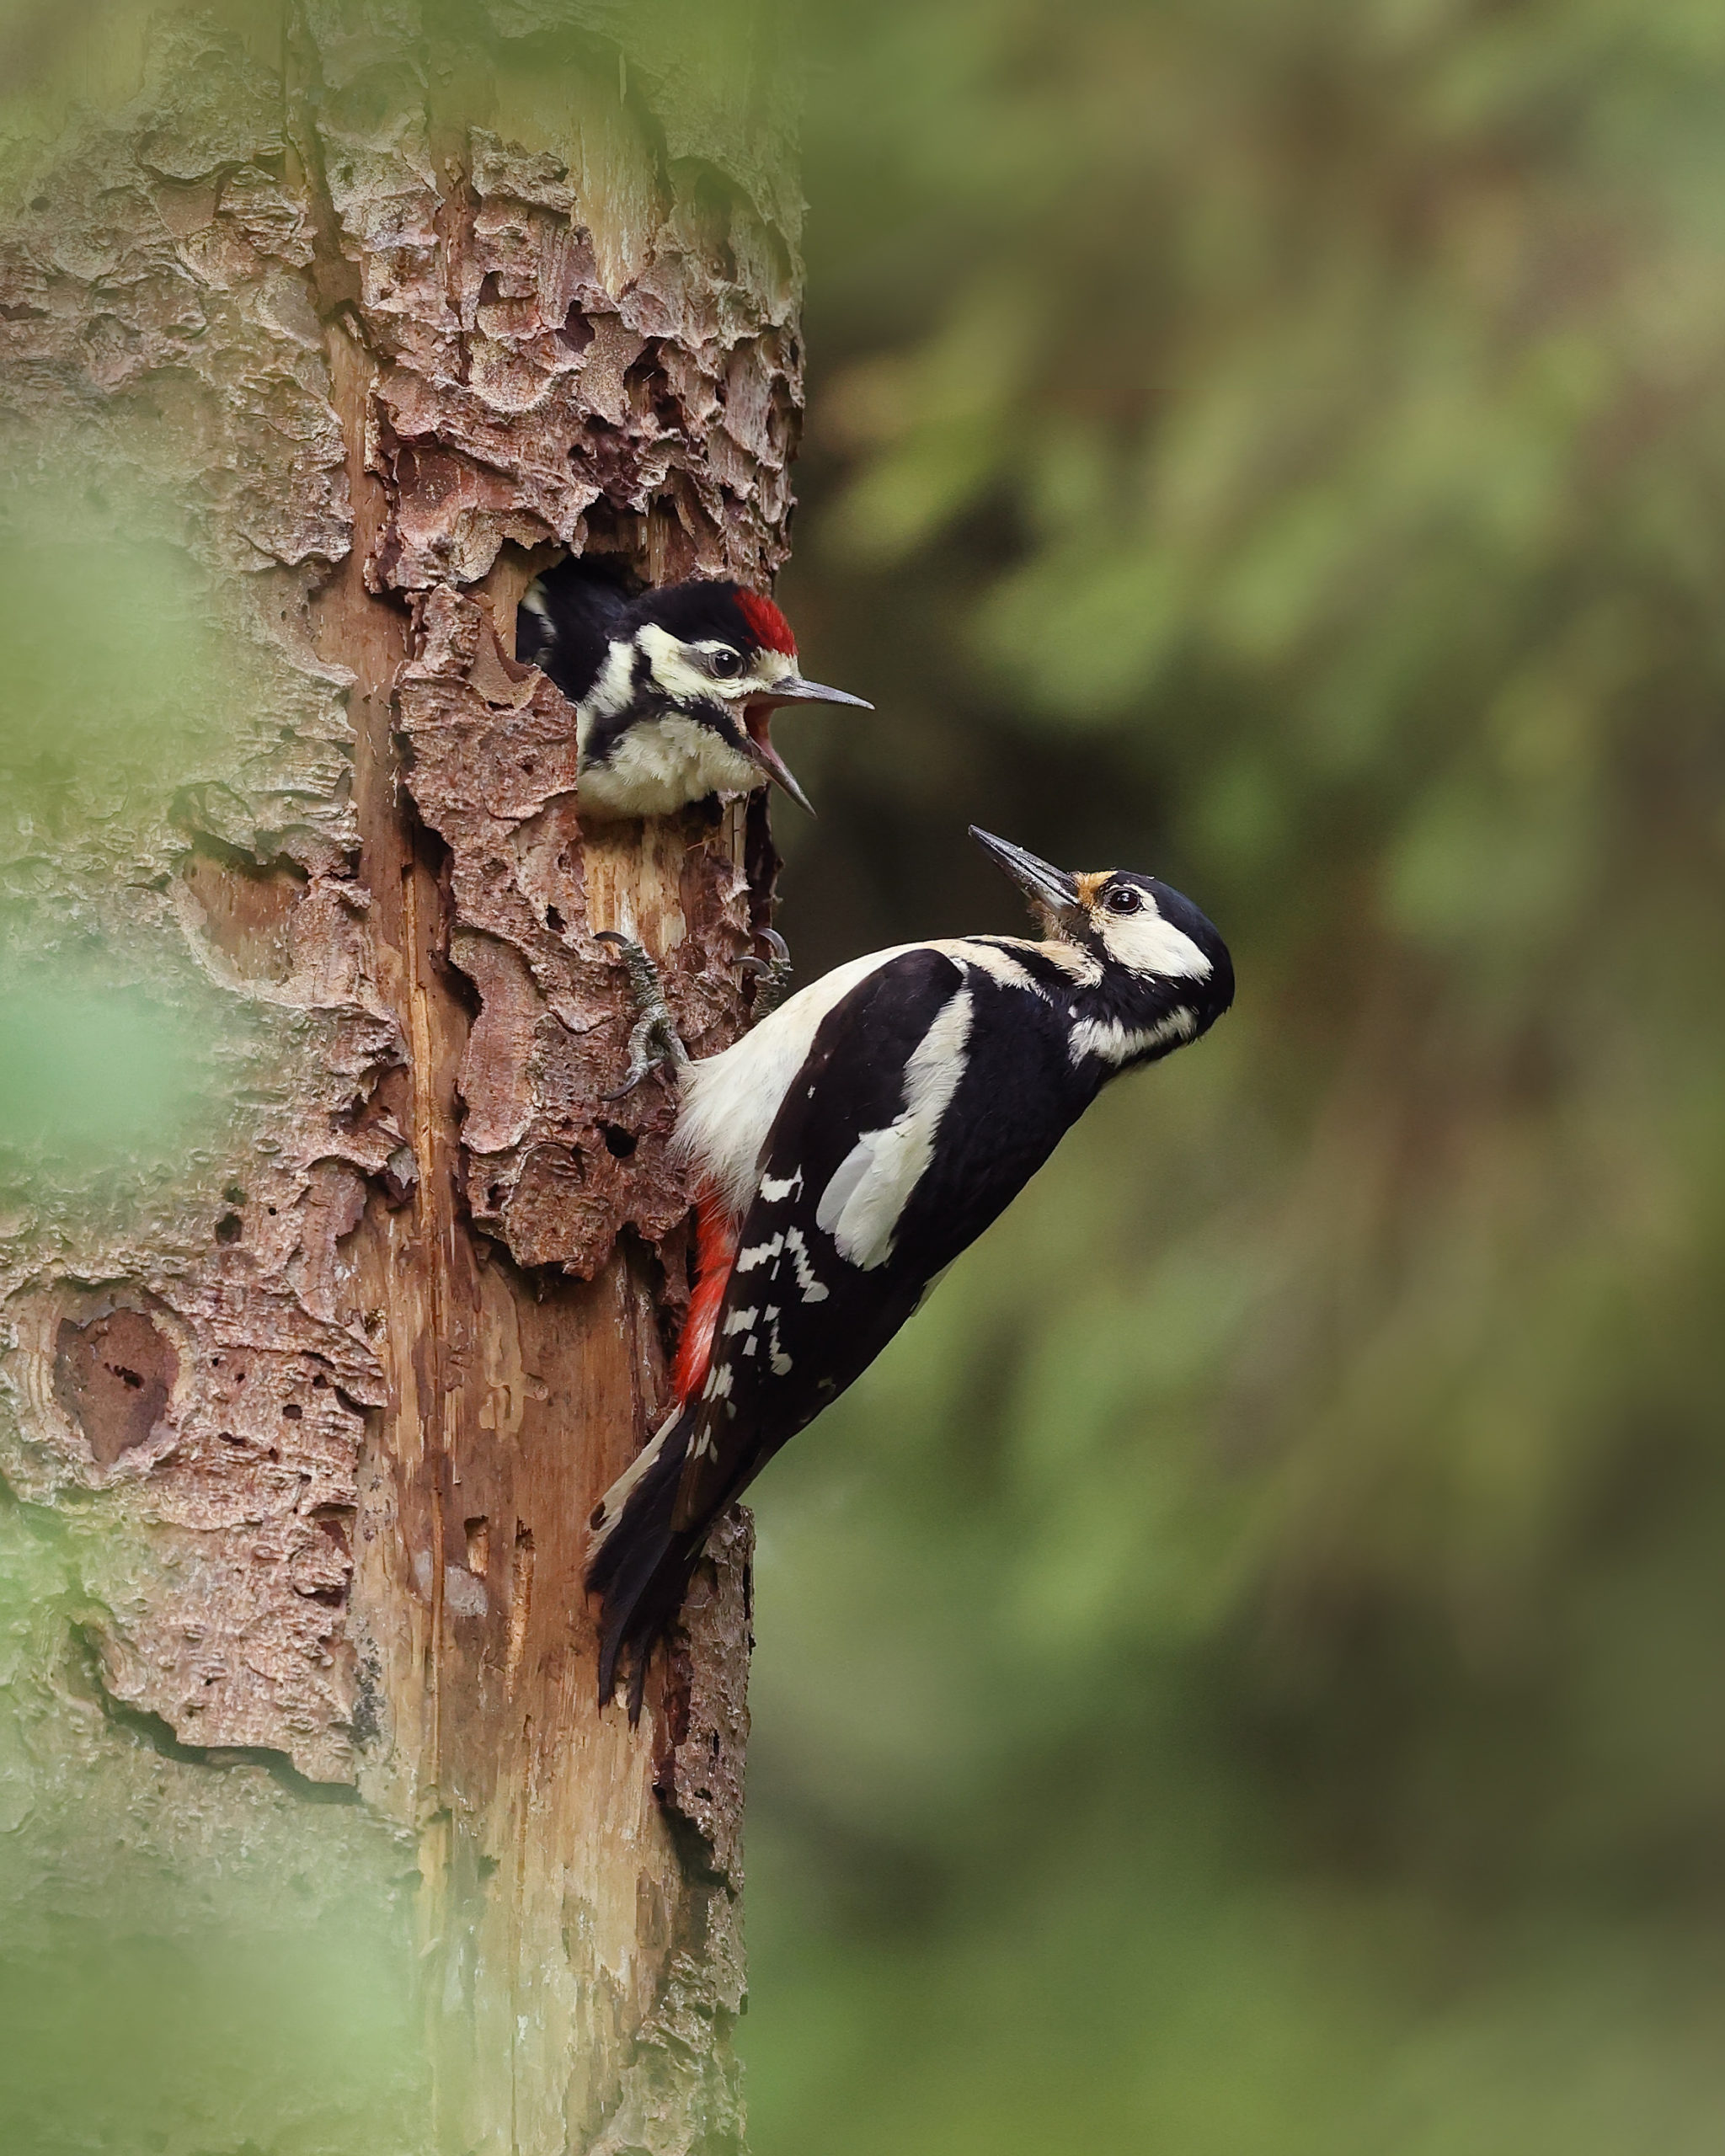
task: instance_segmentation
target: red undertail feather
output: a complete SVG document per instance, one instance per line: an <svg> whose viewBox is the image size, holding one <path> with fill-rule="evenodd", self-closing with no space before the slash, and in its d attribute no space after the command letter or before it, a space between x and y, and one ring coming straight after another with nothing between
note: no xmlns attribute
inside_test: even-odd
<svg viewBox="0 0 1725 2156"><path fill-rule="evenodd" d="M745 590L738 593L737 604L761 645L794 659L798 650L792 631L783 613L772 600Z"/></svg>
<svg viewBox="0 0 1725 2156"><path fill-rule="evenodd" d="M716 1326L737 1251L740 1227L711 1184L702 1183L697 1191L697 1278L677 1356L673 1380L674 1396L680 1408L697 1392L705 1379L710 1361Z"/></svg>

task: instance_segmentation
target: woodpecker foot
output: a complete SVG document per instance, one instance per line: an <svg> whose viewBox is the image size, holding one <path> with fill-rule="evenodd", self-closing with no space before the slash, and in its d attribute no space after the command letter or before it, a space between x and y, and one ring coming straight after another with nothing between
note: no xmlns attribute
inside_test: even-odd
<svg viewBox="0 0 1725 2156"><path fill-rule="evenodd" d="M621 1087L601 1097L607 1103L619 1100L634 1090L652 1070L667 1063L679 1073L691 1060L665 998L657 966L642 945L616 931L596 931L595 940L617 947L628 975L631 994L638 1016L628 1039L628 1071Z"/></svg>
<svg viewBox="0 0 1725 2156"><path fill-rule="evenodd" d="M742 969L754 975L756 982L751 1007L752 1020L757 1023L772 1011L783 999L794 974L788 945L777 931L768 927L761 932L772 956L767 961L751 957L743 959Z"/></svg>

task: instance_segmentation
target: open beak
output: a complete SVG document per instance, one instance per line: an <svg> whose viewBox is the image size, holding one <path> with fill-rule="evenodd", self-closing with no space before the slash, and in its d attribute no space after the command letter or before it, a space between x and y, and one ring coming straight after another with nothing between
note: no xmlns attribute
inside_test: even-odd
<svg viewBox="0 0 1725 2156"><path fill-rule="evenodd" d="M751 710L749 718L746 751L751 760L810 815L816 814L812 803L766 735L766 713L762 712L758 724Z"/></svg>
<svg viewBox="0 0 1725 2156"><path fill-rule="evenodd" d="M769 693L749 696L745 712L749 754L752 760L811 815L815 813L809 800L771 741L768 728L772 711L784 705L802 702L841 704L873 711L873 705L857 696L790 675L777 681Z"/></svg>
<svg viewBox="0 0 1725 2156"><path fill-rule="evenodd" d="M1049 918L1055 926L1065 926L1082 911L1081 904L1076 878L1020 847L971 825L969 833L1023 893L1036 912Z"/></svg>

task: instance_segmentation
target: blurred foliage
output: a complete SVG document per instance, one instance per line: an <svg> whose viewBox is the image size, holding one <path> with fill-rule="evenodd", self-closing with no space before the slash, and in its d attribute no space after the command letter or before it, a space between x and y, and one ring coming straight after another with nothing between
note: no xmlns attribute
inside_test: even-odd
<svg viewBox="0 0 1725 2156"><path fill-rule="evenodd" d="M809 121L810 424L798 554L782 590L815 670L876 698L878 721L809 723L793 750L823 808L818 831L789 827L785 922L805 976L855 948L1013 921L1011 899L962 837L972 818L1071 865L1151 867L1193 894L1233 943L1242 995L1216 1036L1112 1093L871 1374L764 1482L751 1801L751 2100L757 2156L1167 2148L1185 2156L1713 2148L1725 2086L1713 2031L1725 2007L1725 1598L1721 1597L1725 869L1725 30L1694 6L1321 0L1303 6L894 0L814 14Z"/></svg>
<svg viewBox="0 0 1725 2156"><path fill-rule="evenodd" d="M167 503L82 459L44 455L15 477L0 517L0 1199L125 1182L135 1198L140 1176L184 1177L189 1154L220 1135L264 1019L216 988L184 948L176 961L133 944L126 889L163 881L157 853L174 775L205 767L248 699L248 653L212 619L209 579L183 549L153 534L177 520Z"/></svg>
<svg viewBox="0 0 1725 2156"><path fill-rule="evenodd" d="M412 1977L411 1854L354 1802L334 1811L269 1758L188 1751L153 1717L120 1708L99 1676L99 1641L142 1588L123 1468L99 1502L73 1488L51 1510L0 1492L0 2144L7 2156L103 2149L129 2156L223 2156L244 2148L296 2156L360 2143L376 2148L423 2104ZM115 424L99 446L7 430L8 483L0 499L0 1215L11 1286L65 1269L70 1245L83 1278L99 1282L121 1236L163 1214L200 1238L246 1151L301 1014L232 994L173 919L174 873L190 842L174 796L195 777L218 798L278 736L263 654L240 595L188 542L197 451L144 418ZM28 101L66 39L93 39L95 9L0 8L0 133L24 120L52 131L53 100ZM14 1428L16 1371L0 1380L0 1428ZM109 25L136 33L136 13L116 8Z"/></svg>
<svg viewBox="0 0 1725 2156"><path fill-rule="evenodd" d="M418 2028L410 1981L412 1856L343 1792L308 1789L269 1758L185 1751L153 1717L116 1707L99 1679L91 1631L137 1571L122 1503L50 1511L10 1503L0 1492L0 2144L9 2156L58 2156L73 2151L221 2156L248 2150L288 2156L410 2145L425 2094L415 2081ZM212 1775L224 1781L220 1802L207 1801Z"/></svg>

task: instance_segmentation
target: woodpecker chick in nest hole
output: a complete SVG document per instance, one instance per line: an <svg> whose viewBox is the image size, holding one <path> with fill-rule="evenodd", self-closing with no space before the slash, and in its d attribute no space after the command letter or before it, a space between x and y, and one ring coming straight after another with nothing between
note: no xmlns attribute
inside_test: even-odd
<svg viewBox="0 0 1725 2156"><path fill-rule="evenodd" d="M517 615L516 656L538 665L576 707L579 808L584 816L606 819L664 815L712 795L735 798L775 782L805 809L811 804L769 738L772 713L787 704L829 703L872 710L865 700L804 678L789 624L773 601L729 580L693 580L634 595L593 563L572 558L539 577L524 595Z"/></svg>

